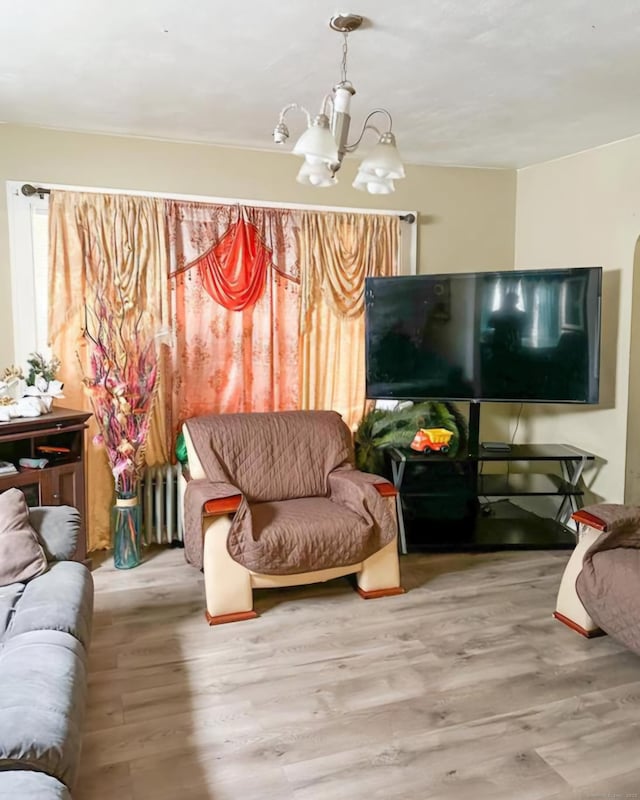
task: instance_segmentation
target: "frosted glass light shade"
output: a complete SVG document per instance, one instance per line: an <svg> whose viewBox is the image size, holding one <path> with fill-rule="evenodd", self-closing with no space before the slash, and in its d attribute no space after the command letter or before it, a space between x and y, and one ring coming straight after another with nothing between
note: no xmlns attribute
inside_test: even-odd
<svg viewBox="0 0 640 800"><path fill-rule="evenodd" d="M405 177L405 172L395 142L395 138L390 132L382 135L379 141L374 147L367 157L362 163L361 169L380 178L395 179L400 179Z"/></svg>
<svg viewBox="0 0 640 800"><path fill-rule="evenodd" d="M329 128L329 121L326 115L320 114L300 137L293 148L293 153L302 156L319 160L328 164L335 164L339 163L338 151L335 139Z"/></svg>
<svg viewBox="0 0 640 800"><path fill-rule="evenodd" d="M322 188L332 186L337 184L337 179L326 163L310 163L306 159L298 173L296 181L304 185L309 185Z"/></svg>
<svg viewBox="0 0 640 800"><path fill-rule="evenodd" d="M392 180L389 180L377 182L369 182L367 185L367 189L369 193L374 194L390 194L395 191L395 187Z"/></svg>
<svg viewBox="0 0 640 800"><path fill-rule="evenodd" d="M382 178L372 173L366 171L361 167L357 174L352 186L356 189L369 192L371 194L389 194L395 191L395 187L391 178Z"/></svg>

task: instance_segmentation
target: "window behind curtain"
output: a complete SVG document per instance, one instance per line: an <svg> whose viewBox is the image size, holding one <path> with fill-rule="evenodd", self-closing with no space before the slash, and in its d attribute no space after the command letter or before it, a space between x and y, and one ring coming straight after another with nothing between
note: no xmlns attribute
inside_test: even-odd
<svg viewBox="0 0 640 800"><path fill-rule="evenodd" d="M30 353L35 352L49 353L47 345L48 283L48 195L41 198L36 195L28 198L19 194L20 184L14 183L8 186L8 199L11 265L11 284L13 327L13 363L24 367Z"/></svg>

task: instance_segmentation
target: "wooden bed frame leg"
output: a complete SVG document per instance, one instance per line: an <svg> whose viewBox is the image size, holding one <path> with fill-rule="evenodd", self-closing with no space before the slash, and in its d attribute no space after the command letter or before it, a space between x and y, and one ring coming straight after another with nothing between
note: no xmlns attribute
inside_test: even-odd
<svg viewBox="0 0 640 800"><path fill-rule="evenodd" d="M555 611L553 615L554 618L568 627L588 639L607 635L606 632L599 628L597 628L590 630L586 630L575 622L559 612Z"/></svg>
<svg viewBox="0 0 640 800"><path fill-rule="evenodd" d="M248 611L218 615L212 615L207 611L205 612L206 618L210 626L229 623L242 621L255 618L258 616L257 612L253 610Z"/></svg>
<svg viewBox="0 0 640 800"><path fill-rule="evenodd" d="M358 594L364 599L375 599L383 597L399 595L405 593L405 589L401 586L393 587L382 589L366 591L356 585L355 588Z"/></svg>

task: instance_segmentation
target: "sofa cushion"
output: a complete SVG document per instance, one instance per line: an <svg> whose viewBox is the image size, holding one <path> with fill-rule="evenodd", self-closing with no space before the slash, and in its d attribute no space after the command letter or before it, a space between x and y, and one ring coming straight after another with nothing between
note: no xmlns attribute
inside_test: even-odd
<svg viewBox="0 0 640 800"><path fill-rule="evenodd" d="M26 584L22 583L14 583L6 586L0 587L0 640L4 637L6 629L8 628L12 621L15 610L20 600Z"/></svg>
<svg viewBox="0 0 640 800"><path fill-rule="evenodd" d="M366 551L371 532L368 522L356 513L325 498L302 498L270 503L254 504L251 508L255 546L249 554L232 549L234 544L241 546L242 540L228 540L229 553L239 561L243 558L254 558L259 568L254 570L265 574L284 575L358 564Z"/></svg>
<svg viewBox="0 0 640 800"><path fill-rule="evenodd" d="M43 573L47 567L47 560L36 533L29 523L29 513L24 494L15 487L0 493L0 586L5 586L12 583L27 580Z"/></svg>
<svg viewBox="0 0 640 800"><path fill-rule="evenodd" d="M69 787L73 785L81 743L81 729L86 699L86 653L80 642L69 634L58 631L31 631L14 637L5 642L0 650L0 770L13 769L40 770L53 776Z"/></svg>
<svg viewBox="0 0 640 800"><path fill-rule="evenodd" d="M29 508L29 521L37 533L39 541L42 546L49 561L58 561L71 559L75 552L80 530L81 520L79 511L75 508L68 506L54 506L42 507Z"/></svg>
<svg viewBox="0 0 640 800"><path fill-rule="evenodd" d="M24 770L5 770L0 772L0 800L71 800L71 796L65 786L55 778L44 773Z"/></svg>
<svg viewBox="0 0 640 800"><path fill-rule="evenodd" d="M51 563L50 569L36 580L28 582L24 587L21 595L17 596L13 616L4 635L5 641L29 631L47 630L60 631L70 634L80 641L86 649L89 644L92 620L93 598L93 587L91 573L82 563L69 561ZM3 607L0 601L0 612Z"/></svg>

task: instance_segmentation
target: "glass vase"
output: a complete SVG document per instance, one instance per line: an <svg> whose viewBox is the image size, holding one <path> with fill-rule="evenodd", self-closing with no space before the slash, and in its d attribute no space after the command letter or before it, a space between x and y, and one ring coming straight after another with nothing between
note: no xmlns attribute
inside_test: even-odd
<svg viewBox="0 0 640 800"><path fill-rule="evenodd" d="M138 566L141 562L141 523L140 506L137 494L130 495L118 494L112 512L112 522L114 553L114 566L119 569L128 569Z"/></svg>

